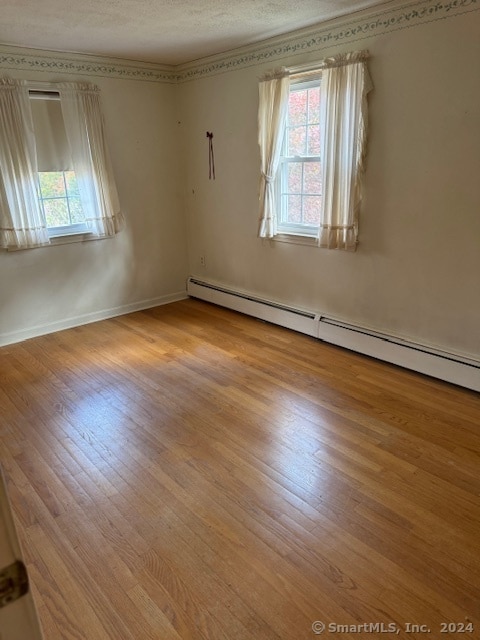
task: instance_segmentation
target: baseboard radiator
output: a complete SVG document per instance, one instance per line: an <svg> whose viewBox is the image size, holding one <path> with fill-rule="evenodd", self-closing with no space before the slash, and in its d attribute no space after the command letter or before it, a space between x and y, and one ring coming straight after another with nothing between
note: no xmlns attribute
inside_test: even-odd
<svg viewBox="0 0 480 640"><path fill-rule="evenodd" d="M187 292L189 296L219 305L311 336L330 343L400 366L480 392L480 361L464 357L405 340L401 338L377 332L315 313L287 306L199 279L190 276L187 282Z"/></svg>

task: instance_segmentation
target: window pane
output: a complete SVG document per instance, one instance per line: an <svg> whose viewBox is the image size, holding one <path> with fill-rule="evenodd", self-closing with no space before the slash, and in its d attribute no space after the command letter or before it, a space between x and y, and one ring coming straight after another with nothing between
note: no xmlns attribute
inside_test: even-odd
<svg viewBox="0 0 480 640"><path fill-rule="evenodd" d="M320 162L305 162L304 165L304 170L303 189L304 193L309 194L321 194L321 183Z"/></svg>
<svg viewBox="0 0 480 640"><path fill-rule="evenodd" d="M79 194L77 181L76 176L74 171L65 171L65 180L67 187L67 192L68 196L78 196Z"/></svg>
<svg viewBox="0 0 480 640"><path fill-rule="evenodd" d="M49 199L43 201L47 227L67 225L71 223L70 222L66 198L65 199L59 198L61 199L47 200Z"/></svg>
<svg viewBox="0 0 480 640"><path fill-rule="evenodd" d="M288 195L288 207L287 222L301 222L302 215L301 214L301 196L297 195Z"/></svg>
<svg viewBox="0 0 480 640"><path fill-rule="evenodd" d="M288 165L288 192L293 193L300 194L302 191L302 163L298 162L289 162Z"/></svg>
<svg viewBox="0 0 480 640"><path fill-rule="evenodd" d="M302 233L302 229L311 234L311 228L319 225L321 197L321 165L319 160L320 150L320 129L319 125L320 109L320 88L315 81L308 81L295 86L302 87L297 90L292 85L289 96L289 107L283 158L279 180L281 192L280 218L285 227L279 227L287 233Z"/></svg>
<svg viewBox="0 0 480 640"><path fill-rule="evenodd" d="M81 205L80 198L78 197L72 197L68 199L70 210L71 221L73 224L78 223L85 222L85 217L84 212Z"/></svg>
<svg viewBox="0 0 480 640"><path fill-rule="evenodd" d="M314 225L318 226L320 222L320 212L321 196L304 196L303 207L304 205L303 211L304 217L303 222L306 224Z"/></svg>
<svg viewBox="0 0 480 640"><path fill-rule="evenodd" d="M307 90L300 90L298 91L290 91L289 96L289 100L288 121L290 126L306 124L307 120Z"/></svg>
<svg viewBox="0 0 480 640"><path fill-rule="evenodd" d="M63 172L38 172L42 196L43 198L60 197L65 196L65 186L63 176Z"/></svg>
<svg viewBox="0 0 480 640"><path fill-rule="evenodd" d="M320 103L320 87L316 87L308 90L308 123L310 124L319 123Z"/></svg>
<svg viewBox="0 0 480 640"><path fill-rule="evenodd" d="M319 125L313 125L308 128L308 155L320 155L320 129Z"/></svg>
<svg viewBox="0 0 480 640"><path fill-rule="evenodd" d="M294 127L289 129L288 134L288 156L305 155L306 153L306 127Z"/></svg>

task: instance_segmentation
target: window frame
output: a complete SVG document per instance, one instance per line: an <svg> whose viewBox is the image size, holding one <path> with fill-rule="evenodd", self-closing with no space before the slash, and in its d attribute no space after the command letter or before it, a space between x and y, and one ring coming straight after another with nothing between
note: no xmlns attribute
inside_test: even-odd
<svg viewBox="0 0 480 640"><path fill-rule="evenodd" d="M81 234L86 234L90 233L86 221L74 223L70 222L69 224L53 226L46 225L47 232L50 238ZM62 173L65 189L65 196L49 197L44 197L42 191L39 174L39 183L38 187L39 195L39 202L46 223L47 218L44 205L45 201L52 200L65 200L68 210L70 219L71 218L70 209L70 197L68 193L65 175L66 171L59 171L57 172L37 172L38 174L43 173Z"/></svg>
<svg viewBox="0 0 480 640"><path fill-rule="evenodd" d="M320 225L312 225L301 223L293 223L286 220L288 214L284 196L289 193L286 187L288 180L288 165L293 162L302 163L302 180L303 178L303 164L311 162L321 162L320 155L287 155L288 135L289 127L288 110L287 112L282 147L282 152L279 164L276 181L277 211L277 231L278 239L288 239L288 237L298 237L306 239L316 239L318 236ZM307 80L301 72L298 76L292 75L289 94L293 91L298 91L316 87L321 87L321 69L313 77L310 72ZM298 195L304 196L303 187L302 192ZM307 130L308 132L308 123L306 123Z"/></svg>
<svg viewBox="0 0 480 640"><path fill-rule="evenodd" d="M50 239L67 239L73 236L83 236L87 239L93 235L86 222L74 223L64 225L52 226L48 226L44 206L44 200L52 199L43 197L40 184L40 173L37 166L37 172L38 184L37 188L38 192L38 199L43 216L47 233ZM53 100L60 101L60 97L58 89L54 83L43 82L39 81L30 81L26 84L30 100ZM68 198L67 191L65 188L65 198L68 207ZM62 169L58 173L66 173Z"/></svg>

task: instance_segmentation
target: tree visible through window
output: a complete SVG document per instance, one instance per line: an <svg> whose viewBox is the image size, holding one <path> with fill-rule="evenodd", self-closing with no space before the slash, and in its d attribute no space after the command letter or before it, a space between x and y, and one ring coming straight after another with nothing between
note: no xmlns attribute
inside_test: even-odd
<svg viewBox="0 0 480 640"><path fill-rule="evenodd" d="M64 227L85 222L85 215L81 204L76 177L74 171L59 171L57 172L39 172L40 199L46 222L48 228Z"/></svg>
<svg viewBox="0 0 480 640"><path fill-rule="evenodd" d="M319 124L320 108L320 79L307 82L292 83L290 88L287 119L282 157L280 161L279 182L280 201L279 232L312 235L317 233L320 222L320 208L322 193L320 155L320 128Z"/></svg>

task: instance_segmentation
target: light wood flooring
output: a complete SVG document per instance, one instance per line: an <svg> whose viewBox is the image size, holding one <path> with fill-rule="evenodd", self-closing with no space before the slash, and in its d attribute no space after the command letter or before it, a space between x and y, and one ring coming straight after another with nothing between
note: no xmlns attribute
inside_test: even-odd
<svg viewBox="0 0 480 640"><path fill-rule="evenodd" d="M0 350L0 457L46 640L299 640L315 638L480 638L480 395L337 348L296 333L195 300L188 300L26 341ZM381 624L400 633L384 633L364 624ZM458 624L457 633L442 633L446 623ZM461 625L474 624L474 633L459 633ZM414 631L408 625L426 625L430 633Z"/></svg>

